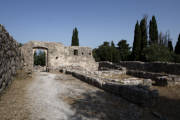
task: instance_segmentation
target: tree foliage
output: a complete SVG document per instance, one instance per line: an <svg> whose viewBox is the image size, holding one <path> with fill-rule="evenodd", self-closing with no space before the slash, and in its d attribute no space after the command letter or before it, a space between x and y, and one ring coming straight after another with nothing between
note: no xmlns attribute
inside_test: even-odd
<svg viewBox="0 0 180 120"><path fill-rule="evenodd" d="M138 21L137 22L135 26L134 37L133 47L132 52L132 56L133 60L140 60L141 48L141 31Z"/></svg>
<svg viewBox="0 0 180 120"><path fill-rule="evenodd" d="M126 61L130 59L131 50L130 52L131 47L129 47L129 43L128 45L126 40L122 40L120 41L119 41L117 45L118 45L119 59L119 60L124 61Z"/></svg>
<svg viewBox="0 0 180 120"><path fill-rule="evenodd" d="M145 56L145 61L149 62L158 61L162 61L167 62L172 60L172 58L171 53L167 47L160 45L156 44L152 44L154 45L151 45L143 50L143 52Z"/></svg>
<svg viewBox="0 0 180 120"><path fill-rule="evenodd" d="M158 42L158 29L156 20L155 16L153 16L151 22L150 20L149 28L149 32L150 44L157 44Z"/></svg>
<svg viewBox="0 0 180 120"><path fill-rule="evenodd" d="M145 48L147 47L147 21L145 17L141 20L140 24L141 34L141 51Z"/></svg>
<svg viewBox="0 0 180 120"><path fill-rule="evenodd" d="M179 55L180 55L180 33L178 39L178 40L175 47L175 53Z"/></svg>
<svg viewBox="0 0 180 120"><path fill-rule="evenodd" d="M129 60L129 57L131 53L130 50L129 44L127 44L126 40L122 40L118 42L118 46L117 48L113 41L111 41L111 45L110 46L109 42L105 42L97 48L93 49L93 55L96 61L105 61L116 62L114 63L121 61L119 60L125 61Z"/></svg>
<svg viewBox="0 0 180 120"><path fill-rule="evenodd" d="M76 27L75 28L73 31L72 40L71 46L79 46L79 42L78 31Z"/></svg>
<svg viewBox="0 0 180 120"><path fill-rule="evenodd" d="M98 61L108 61L115 62L132 60L148 62L158 61L169 62L176 62L180 63L180 34L177 42L175 47L175 51L173 51L173 47L172 40L170 37L170 32L162 33L161 31L158 35L158 27L155 16L152 16L152 18L149 23L149 33L148 35L147 29L147 18L145 17L141 20L140 25L138 21L137 22L135 26L134 35L134 39L133 43L132 52L131 53L131 49L125 40L118 41L117 48L113 41L112 41L110 46L109 42L105 42L97 48L93 49L93 54L97 62ZM148 37L149 35L149 43L148 41Z"/></svg>
<svg viewBox="0 0 180 120"><path fill-rule="evenodd" d="M168 47L171 52L173 51L173 48L172 41L168 41Z"/></svg>

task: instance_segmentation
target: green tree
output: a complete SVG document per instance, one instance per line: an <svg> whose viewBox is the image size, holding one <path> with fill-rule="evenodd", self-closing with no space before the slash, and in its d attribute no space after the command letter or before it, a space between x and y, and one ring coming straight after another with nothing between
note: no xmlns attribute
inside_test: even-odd
<svg viewBox="0 0 180 120"><path fill-rule="evenodd" d="M117 48L116 49L115 45L113 41L111 41L111 62L114 62L115 63L119 61L119 54Z"/></svg>
<svg viewBox="0 0 180 120"><path fill-rule="evenodd" d="M96 53L98 57L99 55L100 61L111 61L111 45L110 47L109 42L104 42L103 44L98 47L98 48Z"/></svg>
<svg viewBox="0 0 180 120"><path fill-rule="evenodd" d="M141 51L145 48L147 47L147 21L145 17L141 20L140 24L141 32Z"/></svg>
<svg viewBox="0 0 180 120"><path fill-rule="evenodd" d="M151 22L150 20L149 32L150 44L158 44L158 29L156 20L155 16L153 16Z"/></svg>
<svg viewBox="0 0 180 120"><path fill-rule="evenodd" d="M173 51L173 48L172 41L168 41L168 47L171 52Z"/></svg>
<svg viewBox="0 0 180 120"><path fill-rule="evenodd" d="M119 41L117 45L118 45L118 49L119 53L118 51L119 55L119 60L126 61L130 60L129 59L130 53L131 55L130 49L132 48L129 47L129 43L128 45L126 40L122 40L120 41Z"/></svg>
<svg viewBox="0 0 180 120"><path fill-rule="evenodd" d="M72 40L71 46L79 46L79 44L78 31L76 27L75 28L73 31Z"/></svg>
<svg viewBox="0 0 180 120"><path fill-rule="evenodd" d="M162 45L154 44L151 45L143 50L144 56L145 54L145 60L148 62L159 61L168 62L172 60L172 55L169 49L166 47Z"/></svg>
<svg viewBox="0 0 180 120"><path fill-rule="evenodd" d="M175 53L179 55L180 55L180 33L178 39L178 40L175 47Z"/></svg>
<svg viewBox="0 0 180 120"><path fill-rule="evenodd" d="M137 22L135 26L134 37L133 47L132 52L132 59L135 60L140 60L141 46L141 31L138 21Z"/></svg>

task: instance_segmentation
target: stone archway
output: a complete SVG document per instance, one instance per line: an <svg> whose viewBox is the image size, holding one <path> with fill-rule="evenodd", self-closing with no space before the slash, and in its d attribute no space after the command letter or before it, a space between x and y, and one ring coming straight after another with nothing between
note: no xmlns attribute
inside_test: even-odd
<svg viewBox="0 0 180 120"><path fill-rule="evenodd" d="M48 71L48 48L42 47L33 47L32 51L33 50L32 62L33 60L33 69L34 67L34 54L36 50L43 50L45 53L45 70L43 71Z"/></svg>

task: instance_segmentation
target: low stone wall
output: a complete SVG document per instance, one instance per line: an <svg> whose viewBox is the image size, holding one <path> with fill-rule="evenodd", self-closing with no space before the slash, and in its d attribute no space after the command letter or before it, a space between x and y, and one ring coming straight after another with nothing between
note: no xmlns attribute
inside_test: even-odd
<svg viewBox="0 0 180 120"><path fill-rule="evenodd" d="M121 66L113 63L111 62L105 61L103 62L99 62L99 65L98 70L108 70L115 69L119 70L123 70L126 69Z"/></svg>
<svg viewBox="0 0 180 120"><path fill-rule="evenodd" d="M18 70L21 66L21 53L18 44L9 34L1 24L0 27L0 92L4 90L11 82L13 78L16 74L17 68Z"/></svg>
<svg viewBox="0 0 180 120"><path fill-rule="evenodd" d="M137 77L142 78L149 79L153 79L151 80L155 81L154 85L163 86L171 86L180 85L180 76L175 75L171 75L160 73L147 72L135 70L128 70L126 73L126 74Z"/></svg>
<svg viewBox="0 0 180 120"><path fill-rule="evenodd" d="M66 69L66 74L71 74L75 77L85 82L95 86L106 91L114 94L134 103L137 104L144 106L152 106L155 102L158 96L158 92L155 90L151 91L148 87L144 86L134 85L123 85L118 83L108 82L101 79L97 77L92 76L75 71L67 70Z"/></svg>
<svg viewBox="0 0 180 120"><path fill-rule="evenodd" d="M180 64L176 63L171 63L155 62L147 62L131 61L121 61L116 65L119 65L123 67L125 67L129 70L137 70L150 72L161 73L172 74L176 75L180 75Z"/></svg>

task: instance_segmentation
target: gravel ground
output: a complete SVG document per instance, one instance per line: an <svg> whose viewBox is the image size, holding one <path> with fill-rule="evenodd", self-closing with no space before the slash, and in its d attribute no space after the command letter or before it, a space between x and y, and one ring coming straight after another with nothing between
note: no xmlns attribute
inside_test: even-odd
<svg viewBox="0 0 180 120"><path fill-rule="evenodd" d="M10 87L1 95L0 100L0 120L156 120L148 110L144 109L125 100L105 92L97 88L87 84L69 75L40 72L39 73L35 73L33 79L16 79Z"/></svg>

